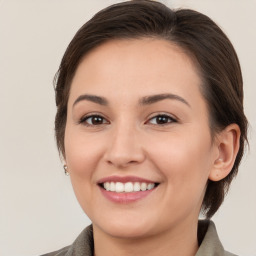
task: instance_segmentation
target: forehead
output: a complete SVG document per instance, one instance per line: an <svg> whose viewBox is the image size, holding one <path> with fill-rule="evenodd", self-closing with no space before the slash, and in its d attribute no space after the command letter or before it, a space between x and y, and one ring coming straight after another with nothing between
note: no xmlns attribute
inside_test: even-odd
<svg viewBox="0 0 256 256"><path fill-rule="evenodd" d="M180 47L165 40L148 38L142 39L131 39L113 40L105 43L91 50L82 60L77 69L71 85L71 97L83 92L101 94L107 91L113 93L124 93L131 95L143 96L146 94L151 94L165 92L168 90L172 93L180 93L184 94L198 92L201 80L195 61Z"/></svg>

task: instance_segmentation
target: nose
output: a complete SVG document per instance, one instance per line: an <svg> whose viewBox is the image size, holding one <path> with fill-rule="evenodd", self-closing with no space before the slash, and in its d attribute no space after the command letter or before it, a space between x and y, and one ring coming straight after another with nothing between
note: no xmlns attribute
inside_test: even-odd
<svg viewBox="0 0 256 256"><path fill-rule="evenodd" d="M105 153L105 161L109 164L114 166L119 169L126 168L130 166L142 163L145 159L145 153L139 139L139 132L126 125L122 126L124 127L120 127L112 131L110 138L108 147Z"/></svg>

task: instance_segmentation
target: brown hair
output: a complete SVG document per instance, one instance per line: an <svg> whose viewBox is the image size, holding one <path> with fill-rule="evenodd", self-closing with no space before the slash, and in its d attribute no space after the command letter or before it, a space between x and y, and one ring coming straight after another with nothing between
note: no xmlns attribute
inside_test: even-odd
<svg viewBox="0 0 256 256"><path fill-rule="evenodd" d="M60 152L65 158L64 138L67 114L67 105L72 79L79 64L83 57L92 49L109 40L118 39L127 39L153 37L169 41L179 46L187 52L195 61L201 74L202 82L202 93L207 103L209 112L210 122L209 126L213 135L232 123L238 124L241 130L240 144L240 148L231 172L226 178L217 182L208 181L207 187L202 206L202 209L208 219L212 217L222 203L225 195L233 178L237 173L239 164L243 155L245 142L247 141L247 120L244 114L243 107L243 84L240 66L236 53L230 41L220 28L208 17L198 12L187 9L172 10L159 2L147 0L137 0L124 2L110 6L100 11L90 20L81 27L70 43L63 57L56 78L56 100L57 110L55 122L55 128L57 145Z"/></svg>

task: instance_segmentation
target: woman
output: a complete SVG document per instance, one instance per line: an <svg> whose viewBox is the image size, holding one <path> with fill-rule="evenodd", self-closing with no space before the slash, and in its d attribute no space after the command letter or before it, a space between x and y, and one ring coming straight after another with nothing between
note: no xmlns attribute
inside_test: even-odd
<svg viewBox="0 0 256 256"><path fill-rule="evenodd" d="M78 31L64 54L56 80L56 95L57 111L55 125L57 144L65 162L64 169L69 174L78 201L84 211L92 221L92 225L86 228L72 245L47 255L205 255L232 255L224 250L218 238L214 224L210 220L223 202L225 193L238 170L247 137L247 121L243 111L243 90L241 70L237 56L230 41L215 23L203 14L190 10L172 10L160 3L153 1L129 1L111 6L99 12ZM198 221L199 212L205 213L206 221Z"/></svg>

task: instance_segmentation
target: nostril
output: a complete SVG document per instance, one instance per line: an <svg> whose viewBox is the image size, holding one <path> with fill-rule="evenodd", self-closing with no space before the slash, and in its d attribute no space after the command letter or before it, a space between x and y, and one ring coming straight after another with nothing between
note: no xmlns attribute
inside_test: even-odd
<svg viewBox="0 0 256 256"><path fill-rule="evenodd" d="M132 160L128 160L128 159L124 157L121 157L117 158L113 158L109 160L107 160L107 162L109 165L113 165L119 168L123 168L126 167L140 163L140 161Z"/></svg>

